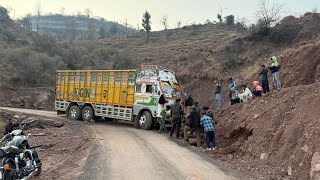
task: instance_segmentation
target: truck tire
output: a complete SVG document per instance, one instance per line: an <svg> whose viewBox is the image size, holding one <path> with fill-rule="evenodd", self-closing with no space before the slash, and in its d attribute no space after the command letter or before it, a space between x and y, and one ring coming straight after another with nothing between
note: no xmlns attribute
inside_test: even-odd
<svg viewBox="0 0 320 180"><path fill-rule="evenodd" d="M89 120L94 119L94 111L92 107L91 106L87 106L83 108L82 113L82 119L85 121L91 121Z"/></svg>
<svg viewBox="0 0 320 180"><path fill-rule="evenodd" d="M139 122L140 116L134 116L134 126L136 129L140 129L140 125Z"/></svg>
<svg viewBox="0 0 320 180"><path fill-rule="evenodd" d="M139 124L141 129L148 130L151 128L153 120L152 117L151 113L148 111L144 111L140 117L139 120Z"/></svg>
<svg viewBox="0 0 320 180"><path fill-rule="evenodd" d="M68 115L69 113L69 118L72 120L80 120L81 116L81 110L79 106L75 105L73 105L70 109Z"/></svg>

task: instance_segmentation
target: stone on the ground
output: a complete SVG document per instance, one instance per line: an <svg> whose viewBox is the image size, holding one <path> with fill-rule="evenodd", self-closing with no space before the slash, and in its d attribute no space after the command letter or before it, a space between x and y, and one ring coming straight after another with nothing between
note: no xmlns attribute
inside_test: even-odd
<svg viewBox="0 0 320 180"><path fill-rule="evenodd" d="M197 139L195 138L190 138L189 140L189 144L192 146L197 146Z"/></svg>
<svg viewBox="0 0 320 180"><path fill-rule="evenodd" d="M256 119L260 117L260 114L255 114L253 117L253 119Z"/></svg>
<svg viewBox="0 0 320 180"><path fill-rule="evenodd" d="M229 154L227 155L228 159L231 159L229 160L233 159L233 155L232 154Z"/></svg>
<svg viewBox="0 0 320 180"><path fill-rule="evenodd" d="M13 119L14 118L15 119L19 119L22 118L18 115L14 115Z"/></svg>
<svg viewBox="0 0 320 180"><path fill-rule="evenodd" d="M312 158L311 165L310 177L310 180L320 180L320 154L319 152L317 152L315 153L314 154Z"/></svg>
<svg viewBox="0 0 320 180"><path fill-rule="evenodd" d="M42 124L51 126L56 127L61 127L65 125L65 123L58 121L54 121L56 120L46 118L42 118L41 120L40 118L40 123Z"/></svg>
<svg viewBox="0 0 320 180"><path fill-rule="evenodd" d="M293 171L291 166L288 166L288 172L287 172L289 176L292 176Z"/></svg>
<svg viewBox="0 0 320 180"><path fill-rule="evenodd" d="M267 153L261 153L260 158L262 160L268 160L269 156Z"/></svg>
<svg viewBox="0 0 320 180"><path fill-rule="evenodd" d="M302 150L307 153L309 152L309 147L307 145L303 145L305 146L301 147L301 151Z"/></svg>
<svg viewBox="0 0 320 180"><path fill-rule="evenodd" d="M21 122L21 124L26 123L30 123L28 122L35 121L24 128L33 127L38 127L40 123L38 118L33 117L29 117L25 119Z"/></svg>

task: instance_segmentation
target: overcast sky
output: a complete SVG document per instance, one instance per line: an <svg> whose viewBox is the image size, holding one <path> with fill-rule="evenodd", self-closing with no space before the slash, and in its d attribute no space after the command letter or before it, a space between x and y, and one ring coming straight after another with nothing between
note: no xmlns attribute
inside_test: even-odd
<svg viewBox="0 0 320 180"><path fill-rule="evenodd" d="M215 20L221 8L224 15L234 14L237 19L247 18L252 24L255 20L255 13L257 8L258 0L0 0L0 5L12 10L11 11L10 16L16 19L30 13L34 14L37 2L41 3L42 10L44 14L49 13L60 13L63 7L65 10L65 14L77 14L78 11L83 13L86 8L88 8L92 11L94 16L99 16L111 21L123 22L127 18L128 23L136 28L138 24L141 24L142 15L146 9L151 13L152 30L157 30L162 29L160 21L164 15L168 17L169 28L174 28L179 20L181 20L183 25L194 23L204 23L207 19L211 20ZM284 15L293 15L298 16L308 11L311 12L314 8L320 9L320 0L270 0L271 3L275 3L284 4Z"/></svg>

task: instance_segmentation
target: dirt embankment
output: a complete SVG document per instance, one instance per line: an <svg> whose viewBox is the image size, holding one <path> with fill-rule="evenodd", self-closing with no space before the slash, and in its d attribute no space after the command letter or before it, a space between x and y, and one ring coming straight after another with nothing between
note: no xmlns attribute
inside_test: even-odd
<svg viewBox="0 0 320 180"><path fill-rule="evenodd" d="M51 115L51 112L32 112L24 113L25 111L21 110L22 113L4 110L0 110L1 125L0 129L0 133L3 134L4 126L9 119L10 119L16 122L20 122L26 119L33 119L38 120L30 126L30 128L26 129L24 133L31 133L32 135L29 139L30 146L37 145L42 145L37 151L43 164L43 168L40 176L35 179L55 179L76 180L80 176L82 172L91 148L92 148L93 139L90 127L84 125L80 123L75 123L69 122L62 118ZM44 117L39 114L43 113Z"/></svg>
<svg viewBox="0 0 320 180"><path fill-rule="evenodd" d="M309 179L311 168L311 161L314 154L320 150L320 122L318 118L320 115L318 108L320 105L320 99L319 95L320 82L315 84L303 86L286 88L282 91L277 93L272 93L267 96L250 101L246 103L236 105L224 110L221 114L216 114L217 128L217 137L219 146L219 150L214 155L222 158L245 170L263 173L271 178L280 179L290 178L291 179Z"/></svg>

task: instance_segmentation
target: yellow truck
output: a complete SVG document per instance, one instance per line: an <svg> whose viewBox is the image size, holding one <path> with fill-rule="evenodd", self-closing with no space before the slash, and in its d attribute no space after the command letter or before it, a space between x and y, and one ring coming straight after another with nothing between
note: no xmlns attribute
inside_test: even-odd
<svg viewBox="0 0 320 180"><path fill-rule="evenodd" d="M58 114L66 114L71 120L84 120L89 121L97 117L101 117L110 118L134 122L135 128L150 129L153 124L157 122L155 119L159 117L159 113L162 108L158 103L159 97L163 94L167 100L167 104L173 104L176 98L184 99L184 94L181 85L177 80L173 71L154 65L143 65L140 69L128 70L58 70L56 74L56 89L55 108Z"/></svg>

